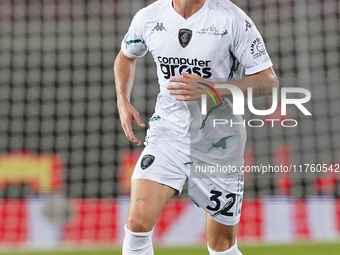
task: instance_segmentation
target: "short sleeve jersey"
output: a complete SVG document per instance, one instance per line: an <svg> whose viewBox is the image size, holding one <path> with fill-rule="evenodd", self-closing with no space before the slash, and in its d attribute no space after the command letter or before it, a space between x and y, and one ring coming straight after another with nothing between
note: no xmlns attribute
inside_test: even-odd
<svg viewBox="0 0 340 255"><path fill-rule="evenodd" d="M244 75L251 75L271 67L272 63L267 53L264 42L253 21L239 8L228 0L206 0L202 8L186 20L175 11L172 5L172 0L159 0L154 3L140 10L133 19L129 29L122 42L121 47L123 54L130 58L141 57L150 51L156 64L160 92L157 99L155 116L161 120L157 125L163 126L171 133L176 135L176 139L184 140L189 138L190 115L186 103L176 101L175 96L171 95L166 86L172 84L169 80L173 77L180 77L182 72L196 74L206 79L240 79Z"/></svg>

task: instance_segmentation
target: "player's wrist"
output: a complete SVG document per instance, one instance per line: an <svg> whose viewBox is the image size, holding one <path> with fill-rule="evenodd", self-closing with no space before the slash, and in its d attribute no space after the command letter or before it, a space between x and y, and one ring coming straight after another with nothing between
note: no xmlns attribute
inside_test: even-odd
<svg viewBox="0 0 340 255"><path fill-rule="evenodd" d="M130 99L126 96L118 95L117 98L117 104L118 106L126 104L130 104Z"/></svg>
<svg viewBox="0 0 340 255"><path fill-rule="evenodd" d="M225 88L216 88L217 93L221 96L219 97L231 97L232 95L231 91L229 89Z"/></svg>

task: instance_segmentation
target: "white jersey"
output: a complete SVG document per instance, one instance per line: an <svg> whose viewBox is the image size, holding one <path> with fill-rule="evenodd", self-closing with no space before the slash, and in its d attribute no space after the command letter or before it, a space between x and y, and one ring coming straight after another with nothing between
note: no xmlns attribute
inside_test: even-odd
<svg viewBox="0 0 340 255"><path fill-rule="evenodd" d="M228 0L206 0L204 6L197 12L186 20L172 8L172 0L159 0L147 7L140 10L135 16L127 33L122 42L121 48L124 55L131 58L144 56L150 50L157 67L158 80L160 87L160 92L157 98L155 113L151 119L149 135L152 135L152 130L157 130L171 139L177 139L179 142L189 144L190 140L190 115L188 103L177 101L166 87L172 83L168 80L173 77L180 77L182 72L196 74L207 80L224 79L224 80L239 79L245 74L250 75L271 67L272 63L266 51L263 39L250 18L239 8ZM229 127L231 133L244 133L244 127L240 125L233 130ZM239 115L235 120L243 120Z"/></svg>

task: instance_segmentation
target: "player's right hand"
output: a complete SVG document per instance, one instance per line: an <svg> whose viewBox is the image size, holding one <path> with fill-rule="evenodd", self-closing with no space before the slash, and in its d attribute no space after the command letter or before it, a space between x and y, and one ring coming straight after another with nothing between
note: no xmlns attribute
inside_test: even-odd
<svg viewBox="0 0 340 255"><path fill-rule="evenodd" d="M121 123L121 125L127 138L132 142L137 145L141 145L143 143L137 139L133 131L132 126L132 120L135 120L140 127L146 127L146 126L140 116L139 112L127 101L123 102L120 102L118 105L119 114Z"/></svg>

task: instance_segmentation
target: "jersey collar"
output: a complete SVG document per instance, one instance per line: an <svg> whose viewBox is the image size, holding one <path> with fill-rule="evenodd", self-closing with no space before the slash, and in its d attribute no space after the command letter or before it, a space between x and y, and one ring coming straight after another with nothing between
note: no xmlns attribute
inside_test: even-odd
<svg viewBox="0 0 340 255"><path fill-rule="evenodd" d="M184 18L173 8L172 3L173 0L169 0L169 7L172 13L174 13L174 16L176 16L183 21L189 21L197 19L197 17L201 16L202 12L203 14L209 4L210 0L205 0L205 2L203 6L195 13L187 19Z"/></svg>

